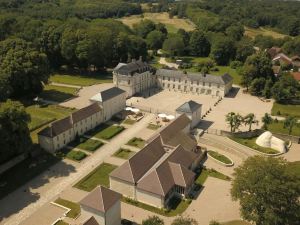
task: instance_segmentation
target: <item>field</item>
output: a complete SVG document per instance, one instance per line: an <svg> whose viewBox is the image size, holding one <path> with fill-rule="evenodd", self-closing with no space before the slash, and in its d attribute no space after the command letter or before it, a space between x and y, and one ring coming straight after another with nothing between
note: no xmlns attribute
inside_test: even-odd
<svg viewBox="0 0 300 225"><path fill-rule="evenodd" d="M245 35L251 37L251 38L255 38L258 35L268 36L272 36L274 38L282 38L287 37L287 35L279 33L270 29L265 28L261 27L256 29L247 27L245 27Z"/></svg>
<svg viewBox="0 0 300 225"><path fill-rule="evenodd" d="M108 74L89 75L83 75L75 74L71 75L65 74L57 74L53 75L50 77L50 81L53 82L65 84L80 86L88 86L96 84L105 83L111 83L112 81L112 77L111 73L106 73Z"/></svg>
<svg viewBox="0 0 300 225"><path fill-rule="evenodd" d="M175 17L171 19L169 17L168 13L145 13L142 15L135 15L121 18L120 21L126 25L132 28L134 24L136 24L143 20L143 19L147 19L151 20L156 23L161 23L165 24L167 29L169 33L176 33L180 28L186 30L186 31L190 31L195 29L195 26L190 20L186 19L180 19Z"/></svg>
<svg viewBox="0 0 300 225"><path fill-rule="evenodd" d="M76 95L79 89L77 88L69 87L65 87L53 85L46 85L44 88L43 92L39 95L39 97L45 100L47 100L57 102L62 102L74 97L76 97Z"/></svg>
<svg viewBox="0 0 300 225"><path fill-rule="evenodd" d="M284 116L284 117L288 116L292 116L296 117L300 119L300 105L288 105L280 104L275 102L273 105L272 110L272 112L271 112L273 116Z"/></svg>
<svg viewBox="0 0 300 225"><path fill-rule="evenodd" d="M273 122L272 124L268 125L268 130L274 133L288 134L288 128L284 128L284 123L280 121L278 122ZM300 123L299 123L293 127L291 135L298 136L300 136Z"/></svg>
<svg viewBox="0 0 300 225"><path fill-rule="evenodd" d="M90 192L91 191L96 187L99 185L106 186L104 187L109 187L109 175L113 170L117 168L117 166L106 163L103 163L76 184L73 186L75 187L82 190Z"/></svg>

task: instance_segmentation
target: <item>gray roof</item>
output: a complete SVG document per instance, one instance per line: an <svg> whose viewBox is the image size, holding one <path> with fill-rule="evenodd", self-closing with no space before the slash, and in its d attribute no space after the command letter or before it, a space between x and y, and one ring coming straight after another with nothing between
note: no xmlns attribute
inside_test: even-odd
<svg viewBox="0 0 300 225"><path fill-rule="evenodd" d="M101 92L100 93L102 101L103 102L115 97L121 94L125 93L125 91L117 87L113 87L111 88L110 88Z"/></svg>
<svg viewBox="0 0 300 225"><path fill-rule="evenodd" d="M101 111L101 107L98 103L94 103L77 111L73 113L72 114L72 120L73 124L78 122L93 115L94 114Z"/></svg>
<svg viewBox="0 0 300 225"><path fill-rule="evenodd" d="M136 61L132 61L132 62L127 64L121 63L118 64L114 69L114 71L120 74L125 75L132 75L135 73L141 73L143 72L152 70L151 66L148 65L147 62L144 62L140 60Z"/></svg>
<svg viewBox="0 0 300 225"><path fill-rule="evenodd" d="M202 105L203 104L198 104L197 102L190 100L190 101L183 104L176 109L176 111L187 113L192 113L198 110Z"/></svg>
<svg viewBox="0 0 300 225"><path fill-rule="evenodd" d="M99 225L99 224L93 216L92 216L87 220L81 225Z"/></svg>
<svg viewBox="0 0 300 225"><path fill-rule="evenodd" d="M208 74L194 73L184 73L183 71L166 69L158 69L155 73L159 76L164 76L178 78L187 78L193 81L197 81L209 83L224 84L226 84L232 81L233 79L229 74L225 73L225 74L221 76Z"/></svg>

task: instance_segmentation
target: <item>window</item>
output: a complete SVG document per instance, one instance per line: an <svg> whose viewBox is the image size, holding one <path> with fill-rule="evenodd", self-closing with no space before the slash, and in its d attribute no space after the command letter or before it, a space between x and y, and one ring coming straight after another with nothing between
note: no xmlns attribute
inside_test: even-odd
<svg viewBox="0 0 300 225"><path fill-rule="evenodd" d="M128 85L130 85L130 80L128 80Z"/></svg>
<svg viewBox="0 0 300 225"><path fill-rule="evenodd" d="M218 83L217 88L220 88L220 84L219 85Z"/></svg>
<svg viewBox="0 0 300 225"><path fill-rule="evenodd" d="M179 82L181 82L181 78L179 78Z"/></svg>
<svg viewBox="0 0 300 225"><path fill-rule="evenodd" d="M168 87L169 89L170 85L169 83L167 87Z"/></svg>
<svg viewBox="0 0 300 225"><path fill-rule="evenodd" d="M199 81L197 81L197 85L199 85Z"/></svg>
<svg viewBox="0 0 300 225"><path fill-rule="evenodd" d="M211 87L211 83L209 83L209 87Z"/></svg>
<svg viewBox="0 0 300 225"><path fill-rule="evenodd" d="M170 81L170 77L168 77L168 81Z"/></svg>
<svg viewBox="0 0 300 225"><path fill-rule="evenodd" d="M163 75L163 80L165 80L165 77Z"/></svg>
<svg viewBox="0 0 300 225"><path fill-rule="evenodd" d="M187 83L187 80L185 80L185 83Z"/></svg>
<svg viewBox="0 0 300 225"><path fill-rule="evenodd" d="M193 87L190 87L190 91L193 91Z"/></svg>
<svg viewBox="0 0 300 225"><path fill-rule="evenodd" d="M191 85L193 85L193 81L191 81Z"/></svg>
<svg viewBox="0 0 300 225"><path fill-rule="evenodd" d="M175 82L175 78L173 78L173 82Z"/></svg>
<svg viewBox="0 0 300 225"><path fill-rule="evenodd" d="M165 83L163 83L163 87L165 87Z"/></svg>
<svg viewBox="0 0 300 225"><path fill-rule="evenodd" d="M205 82L203 82L203 86L205 86Z"/></svg>
<svg viewBox="0 0 300 225"><path fill-rule="evenodd" d="M181 87L181 85L178 85L178 89L182 88Z"/></svg>
<svg viewBox="0 0 300 225"><path fill-rule="evenodd" d="M175 84L173 84L173 89L175 89Z"/></svg>

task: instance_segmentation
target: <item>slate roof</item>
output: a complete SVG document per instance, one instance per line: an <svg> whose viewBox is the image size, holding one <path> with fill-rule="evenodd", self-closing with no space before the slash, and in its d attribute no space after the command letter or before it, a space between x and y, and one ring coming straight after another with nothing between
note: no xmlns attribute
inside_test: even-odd
<svg viewBox="0 0 300 225"><path fill-rule="evenodd" d="M189 73L185 74L184 72L177 70L163 69L159 69L155 72L158 76L162 76L178 78L187 78L193 81L196 81L210 83L222 84L226 84L232 81L233 79L229 74L225 73L224 75L220 76L208 74L194 73Z"/></svg>
<svg viewBox="0 0 300 225"><path fill-rule="evenodd" d="M192 113L198 110L202 105L203 104L198 104L197 102L190 100L191 101L186 102L177 108L176 111L187 113Z"/></svg>
<svg viewBox="0 0 300 225"><path fill-rule="evenodd" d="M91 217L86 221L81 225L99 225L99 224L93 216Z"/></svg>
<svg viewBox="0 0 300 225"><path fill-rule="evenodd" d="M52 123L47 127L39 132L38 135L41 135L47 137L54 137L72 128L74 124L82 120L91 116L96 113L101 111L102 110L101 106L97 103L94 103L73 113L69 116L62 119L56 121Z"/></svg>
<svg viewBox="0 0 300 225"><path fill-rule="evenodd" d="M104 102L121 94L125 93L125 91L117 87L114 87L110 88L99 93L92 97L91 100L100 101L100 102Z"/></svg>
<svg viewBox="0 0 300 225"><path fill-rule="evenodd" d="M87 207L104 213L108 211L115 203L121 199L121 194L109 189L102 186L98 186L91 192L85 197L80 201L80 205L86 206Z"/></svg>
<svg viewBox="0 0 300 225"><path fill-rule="evenodd" d="M148 62L143 62L142 60L138 60L136 61L132 61L132 62L127 64L121 63L118 64L114 69L114 71L120 74L125 75L131 75L131 76L135 73L141 73L143 72L152 70L152 68L146 63Z"/></svg>

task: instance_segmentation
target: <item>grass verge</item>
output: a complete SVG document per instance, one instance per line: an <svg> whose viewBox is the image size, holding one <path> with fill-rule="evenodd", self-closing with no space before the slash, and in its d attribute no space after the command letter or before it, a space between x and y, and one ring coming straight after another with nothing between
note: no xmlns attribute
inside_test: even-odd
<svg viewBox="0 0 300 225"><path fill-rule="evenodd" d="M125 124L132 125L136 123L136 121L131 119L127 119L122 122Z"/></svg>
<svg viewBox="0 0 300 225"><path fill-rule="evenodd" d="M289 130L288 128L284 128L284 122L282 121L275 122L275 120L272 124L268 125L268 130L274 133L278 133L285 134L289 135ZM291 135L296 136L300 136L300 123L299 123L295 125L292 130Z"/></svg>
<svg viewBox="0 0 300 225"><path fill-rule="evenodd" d="M75 148L86 150L92 152L96 151L97 149L103 145L103 142L96 140L83 137L80 137L80 138L70 143L69 146L71 146Z"/></svg>
<svg viewBox="0 0 300 225"><path fill-rule="evenodd" d="M88 135L93 136L100 139L108 140L112 138L123 131L125 128L123 126L113 125L110 126L106 124L102 124L98 126L93 130L89 132L88 131Z"/></svg>
<svg viewBox="0 0 300 225"><path fill-rule="evenodd" d="M300 119L300 105L282 104L274 102L271 113L274 116L283 116L285 117L292 116Z"/></svg>
<svg viewBox="0 0 300 225"><path fill-rule="evenodd" d="M58 102L62 102L74 97L76 97L78 89L76 88L71 87L67 87L51 85L45 85L43 92L38 96L46 100Z"/></svg>
<svg viewBox="0 0 300 225"><path fill-rule="evenodd" d="M160 125L150 124L152 123L148 124L147 128L152 130L156 130L160 128Z"/></svg>
<svg viewBox="0 0 300 225"><path fill-rule="evenodd" d="M198 185L203 186L203 185L208 177L210 176L216 178L227 181L230 181L231 179L231 178L213 169L211 169L201 168L198 176L195 182Z"/></svg>
<svg viewBox="0 0 300 225"><path fill-rule="evenodd" d="M215 151L209 150L208 153L210 156L217 160L222 162L226 164L232 164L233 162L227 157L226 156Z"/></svg>
<svg viewBox="0 0 300 225"><path fill-rule="evenodd" d="M76 74L57 74L53 75L50 77L50 81L53 82L65 84L75 85L80 86L88 86L103 83L112 83L112 77L111 73L101 73L97 74L84 75Z"/></svg>
<svg viewBox="0 0 300 225"><path fill-rule="evenodd" d="M103 163L85 177L76 184L73 186L75 187L82 190L90 192L91 191L96 187L99 185L106 186L104 187L109 187L109 175L113 170L117 168L117 166L111 164L105 163Z"/></svg>
<svg viewBox="0 0 300 225"><path fill-rule="evenodd" d="M132 137L132 139L128 141L127 145L128 145L139 148L143 148L145 145L145 140L144 140L141 138L134 137L133 139Z"/></svg>
<svg viewBox="0 0 300 225"><path fill-rule="evenodd" d="M118 151L113 154L113 156L118 157L124 159L128 159L134 155L134 152L128 149L120 148Z"/></svg>
<svg viewBox="0 0 300 225"><path fill-rule="evenodd" d="M61 198L59 198L55 200L55 204L56 203L63 206L68 208L71 209L66 215L67 217L75 219L76 218L79 216L81 210L80 209L80 205L77 203L72 202Z"/></svg>

